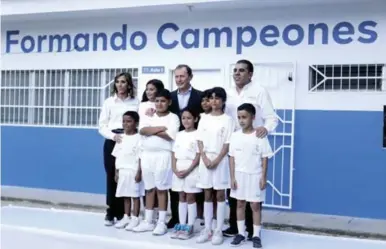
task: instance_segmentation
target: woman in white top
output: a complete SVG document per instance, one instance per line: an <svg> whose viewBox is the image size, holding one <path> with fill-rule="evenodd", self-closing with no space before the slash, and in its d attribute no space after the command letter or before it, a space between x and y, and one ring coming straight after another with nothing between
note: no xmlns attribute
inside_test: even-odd
<svg viewBox="0 0 386 249"><path fill-rule="evenodd" d="M123 218L124 212L124 206L123 199L115 197L117 185L115 181L115 158L111 155L116 142L117 143L121 143L123 131L122 126L122 120L123 114L127 111L138 111L138 100L135 95L135 88L133 83L132 76L128 73L121 73L114 77L114 83L112 91L113 95L105 100L102 107L99 119L99 132L105 139L103 150L104 154L104 164L106 175L106 203L108 207L106 210L105 225L111 227L114 223L114 219L119 220Z"/></svg>

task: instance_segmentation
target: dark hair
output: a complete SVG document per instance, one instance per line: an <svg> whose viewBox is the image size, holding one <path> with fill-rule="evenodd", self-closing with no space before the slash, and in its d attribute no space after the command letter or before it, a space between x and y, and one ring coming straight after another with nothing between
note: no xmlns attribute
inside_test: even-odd
<svg viewBox="0 0 386 249"><path fill-rule="evenodd" d="M138 113L134 111L127 111L122 115L125 116L129 116L137 123L139 123L139 120L140 118Z"/></svg>
<svg viewBox="0 0 386 249"><path fill-rule="evenodd" d="M196 110L192 108L187 107L185 108L181 111L181 117L183 113L184 112L188 112L195 118L199 118L199 114Z"/></svg>
<svg viewBox="0 0 386 249"><path fill-rule="evenodd" d="M135 96L135 86L134 86L132 77L130 73L126 72L122 72L114 77L114 82L112 92L114 94L118 93L117 92L117 88L115 84L117 82L118 78L123 76L127 82L128 84L128 96L131 96L129 97L134 98Z"/></svg>
<svg viewBox="0 0 386 249"><path fill-rule="evenodd" d="M179 64L175 69L175 70L180 69L181 69L185 68L187 72L188 76L193 76L192 70L188 65L184 64Z"/></svg>
<svg viewBox="0 0 386 249"><path fill-rule="evenodd" d="M157 97L163 97L169 100L171 100L171 95L170 91L166 89L162 89L161 91L157 92L156 98Z"/></svg>
<svg viewBox="0 0 386 249"><path fill-rule="evenodd" d="M256 116L256 109L252 104L248 103L245 103L241 105L237 108L237 111L245 111L254 116L255 114Z"/></svg>
<svg viewBox="0 0 386 249"><path fill-rule="evenodd" d="M211 90L213 89L208 89L204 91L203 91L201 95L202 100L204 98L210 98L211 94Z"/></svg>
<svg viewBox="0 0 386 249"><path fill-rule="evenodd" d="M248 60L244 59L240 60L239 60L235 63L238 64L243 64L247 65L247 70L252 73L254 72L254 67L252 63Z"/></svg>
<svg viewBox="0 0 386 249"><path fill-rule="evenodd" d="M221 87L215 87L210 90L210 96L214 95L213 94L217 97L221 98L224 104L223 105L222 109L224 112L225 108L225 104L227 99L227 95L225 89Z"/></svg>
<svg viewBox="0 0 386 249"><path fill-rule="evenodd" d="M146 87L150 84L154 86L156 89L157 93L164 89L164 85L162 81L157 79L153 79L149 80L146 84ZM145 102L149 100L146 94L146 89L145 89L142 96L142 101L140 102Z"/></svg>

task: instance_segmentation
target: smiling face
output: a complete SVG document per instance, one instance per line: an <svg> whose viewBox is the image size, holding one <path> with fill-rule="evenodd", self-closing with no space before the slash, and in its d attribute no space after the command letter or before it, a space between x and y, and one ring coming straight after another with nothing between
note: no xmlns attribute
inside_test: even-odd
<svg viewBox="0 0 386 249"><path fill-rule="evenodd" d="M132 117L128 115L124 115L122 121L122 125L124 130L126 134L128 133L132 133L134 130L135 132L135 130L137 126L135 121Z"/></svg>
<svg viewBox="0 0 386 249"><path fill-rule="evenodd" d="M189 75L187 69L184 67L179 68L175 69L174 73L175 75L175 80L177 88L184 91L188 90L190 86L190 82L192 78L193 77Z"/></svg>
<svg viewBox="0 0 386 249"><path fill-rule="evenodd" d="M183 127L187 130L194 128L195 122L197 122L197 118L196 118L188 111L184 111L182 114L181 119Z"/></svg>
<svg viewBox="0 0 386 249"><path fill-rule="evenodd" d="M236 86L241 87L242 87L249 83L251 80L253 73L251 72L249 72L248 67L246 64L242 63L237 63L235 66L234 70L233 68L233 78L236 85Z"/></svg>
<svg viewBox="0 0 386 249"><path fill-rule="evenodd" d="M145 93L147 97L150 101L154 101L156 97L157 92L157 88L152 84L151 83L147 84Z"/></svg>

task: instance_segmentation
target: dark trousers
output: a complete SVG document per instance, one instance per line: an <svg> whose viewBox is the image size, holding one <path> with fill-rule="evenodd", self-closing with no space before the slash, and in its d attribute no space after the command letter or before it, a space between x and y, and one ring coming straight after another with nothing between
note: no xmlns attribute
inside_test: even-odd
<svg viewBox="0 0 386 249"><path fill-rule="evenodd" d="M179 223L179 216L178 212L179 204L179 193L171 190L169 190L170 198L171 217L171 222L174 223Z"/></svg>
<svg viewBox="0 0 386 249"><path fill-rule="evenodd" d="M237 199L230 197L230 189L228 189L227 192L228 199L230 211L230 215L229 219L230 227L233 231L238 231L237 224ZM249 234L253 234L253 219L251 207L249 202L248 201L246 205L245 216L245 220L246 230Z"/></svg>
<svg viewBox="0 0 386 249"><path fill-rule="evenodd" d="M104 145L103 149L104 157L104 164L106 175L106 204L108 207L106 210L106 218L110 220L117 218L118 220L122 218L124 214L124 203L123 198L119 198L115 197L116 192L117 184L115 180L115 158L111 154L115 144L115 142L111 140L106 139Z"/></svg>

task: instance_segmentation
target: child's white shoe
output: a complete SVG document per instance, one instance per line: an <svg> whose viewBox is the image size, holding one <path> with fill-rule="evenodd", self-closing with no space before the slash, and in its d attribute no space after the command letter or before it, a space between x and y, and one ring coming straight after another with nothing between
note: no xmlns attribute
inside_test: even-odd
<svg viewBox="0 0 386 249"><path fill-rule="evenodd" d="M120 229L125 228L129 223L130 222L130 218L125 214L123 218L121 220L117 221L117 222L114 226L116 227L114 228Z"/></svg>
<svg viewBox="0 0 386 249"><path fill-rule="evenodd" d="M196 241L198 243L204 243L210 240L211 240L212 236L212 231L208 229L206 229L206 228L202 230Z"/></svg>
<svg viewBox="0 0 386 249"><path fill-rule="evenodd" d="M167 227L165 223L163 222L158 222L156 227L155 228L153 232L153 236L154 235L158 236L163 235L167 233Z"/></svg>
<svg viewBox="0 0 386 249"><path fill-rule="evenodd" d="M137 226L132 229L133 232L144 232L153 231L154 229L154 224L152 223L146 222L148 221L144 221L142 222Z"/></svg>
<svg viewBox="0 0 386 249"><path fill-rule="evenodd" d="M224 240L223 238L223 234L221 230L219 229L215 231L212 238L212 244L215 245L220 245L222 244Z"/></svg>
<svg viewBox="0 0 386 249"><path fill-rule="evenodd" d="M130 223L126 226L125 230L130 231L131 231L136 227L138 226L140 222L138 217L131 217Z"/></svg>

